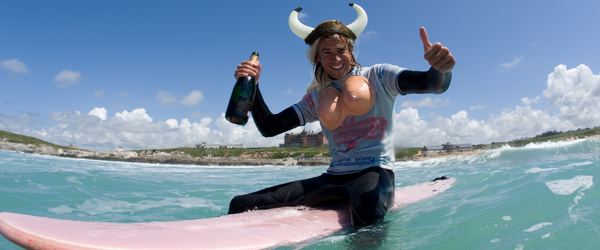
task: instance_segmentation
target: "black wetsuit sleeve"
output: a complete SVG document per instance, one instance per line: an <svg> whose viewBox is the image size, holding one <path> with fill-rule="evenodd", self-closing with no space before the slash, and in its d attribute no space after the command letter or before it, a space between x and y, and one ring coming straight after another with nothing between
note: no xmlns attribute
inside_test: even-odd
<svg viewBox="0 0 600 250"><path fill-rule="evenodd" d="M414 71L406 70L400 73L398 77L398 86L403 94L422 93L429 93L440 94L446 91L450 84L452 74L449 72L444 73L435 69L432 66L427 72L419 71Z"/></svg>
<svg viewBox="0 0 600 250"><path fill-rule="evenodd" d="M264 100L257 84L256 92L251 112L252 112L253 119L260 133L266 137L271 137L279 134L294 128L300 126L300 121L298 116L293 107L289 107L278 114L272 114L264 101Z"/></svg>

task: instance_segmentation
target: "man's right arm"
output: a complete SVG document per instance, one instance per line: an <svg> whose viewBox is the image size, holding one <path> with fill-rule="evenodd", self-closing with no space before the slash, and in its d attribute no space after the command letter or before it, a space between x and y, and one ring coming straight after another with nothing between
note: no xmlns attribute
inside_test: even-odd
<svg viewBox="0 0 600 250"><path fill-rule="evenodd" d="M252 113L253 119L260 133L266 137L271 137L282 133L297 127L300 126L300 121L296 112L293 107L289 107L278 114L272 114L264 101L258 85L257 85L255 98L252 107Z"/></svg>

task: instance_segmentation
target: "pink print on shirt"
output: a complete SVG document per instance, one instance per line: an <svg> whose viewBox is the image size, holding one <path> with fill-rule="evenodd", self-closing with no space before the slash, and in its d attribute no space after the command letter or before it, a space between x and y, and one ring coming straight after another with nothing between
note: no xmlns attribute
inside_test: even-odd
<svg viewBox="0 0 600 250"><path fill-rule="evenodd" d="M346 120L337 128L332 131L334 142L335 144L340 145L347 144L345 151L348 151L355 148L357 141L361 139L365 139L378 140L383 139L387 125L387 120L381 117L373 117L362 120L358 122L355 122L355 116L348 116Z"/></svg>
<svg viewBox="0 0 600 250"><path fill-rule="evenodd" d="M314 108L315 106L314 104L312 95L309 93L305 94L302 98L309 106L310 108Z"/></svg>

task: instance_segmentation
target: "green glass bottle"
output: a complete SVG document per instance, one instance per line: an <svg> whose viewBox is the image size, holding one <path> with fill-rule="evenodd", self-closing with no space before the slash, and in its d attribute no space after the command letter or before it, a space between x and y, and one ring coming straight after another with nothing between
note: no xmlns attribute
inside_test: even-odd
<svg viewBox="0 0 600 250"><path fill-rule="evenodd" d="M255 95L256 87L256 81L254 76L249 76L245 77L239 77L233 89L232 93L225 115L226 119L232 123L240 125L245 125L248 120L248 112L250 112ZM250 58L250 62L257 62L259 54L257 52L253 52Z"/></svg>

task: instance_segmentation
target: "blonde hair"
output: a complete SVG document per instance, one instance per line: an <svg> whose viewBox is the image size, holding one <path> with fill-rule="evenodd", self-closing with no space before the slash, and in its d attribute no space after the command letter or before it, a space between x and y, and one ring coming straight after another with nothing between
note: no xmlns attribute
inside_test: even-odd
<svg viewBox="0 0 600 250"><path fill-rule="evenodd" d="M323 90L331 85L331 78L327 72L324 69L321 63L317 61L318 49L321 39L332 39L337 43L345 45L351 54L351 62L352 64L360 67L360 64L356 60L354 54L354 41L347 37L335 34L327 35L317 39L315 41L308 49L306 53L309 60L313 66L314 69L313 74L313 81L308 85L307 89L307 93L313 90L317 90L320 94Z"/></svg>

